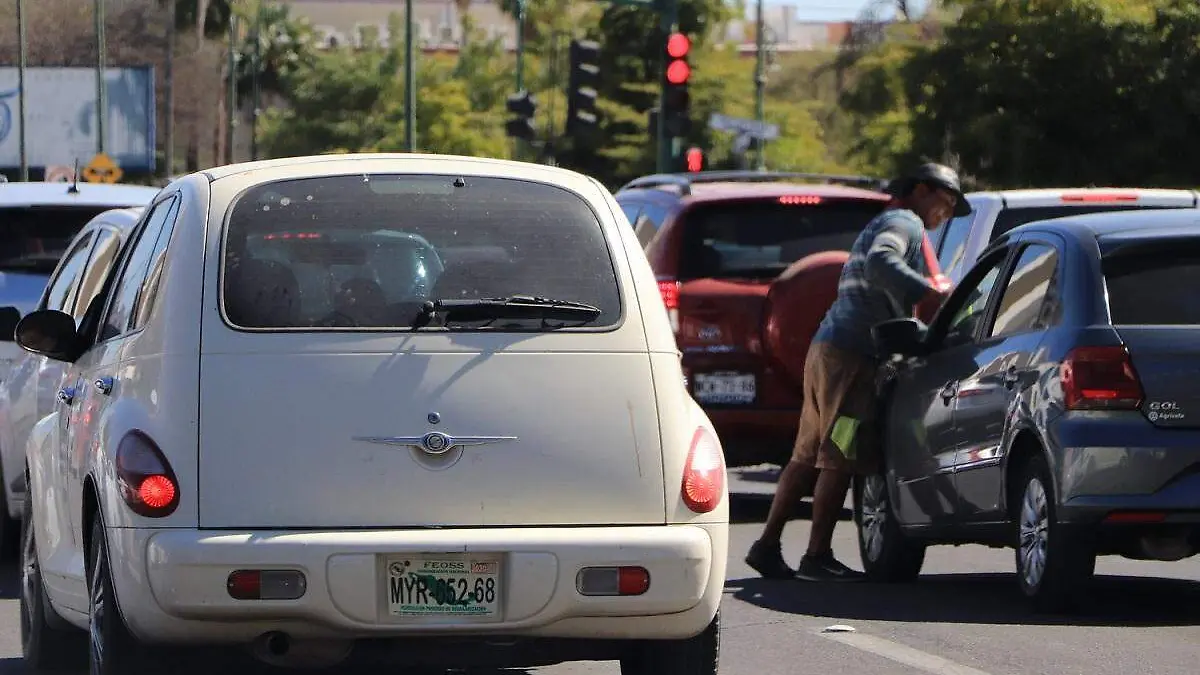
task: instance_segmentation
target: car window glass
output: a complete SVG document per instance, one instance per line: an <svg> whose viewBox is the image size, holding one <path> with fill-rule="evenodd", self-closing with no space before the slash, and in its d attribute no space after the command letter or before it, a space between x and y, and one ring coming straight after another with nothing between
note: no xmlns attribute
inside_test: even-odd
<svg viewBox="0 0 1200 675"><path fill-rule="evenodd" d="M1135 254L1126 254L1103 260L1103 265L1111 324L1116 325L1200 325L1200 294L1177 290L1197 288L1200 284L1200 242L1193 241L1181 245L1173 243L1169 248L1161 246Z"/></svg>
<svg viewBox="0 0 1200 675"><path fill-rule="evenodd" d="M169 199L156 205L147 217L145 223L126 259L119 278L112 293L108 311L99 331L98 340L102 342L120 336L126 332L138 293L146 276L151 254L154 249L174 200Z"/></svg>
<svg viewBox="0 0 1200 675"><path fill-rule="evenodd" d="M1049 291L1057 285L1057 252L1051 245L1033 244L1023 249L1006 284L989 337L1015 334L1044 328L1047 320L1044 311L1047 305L1058 306L1052 299L1058 295ZM1053 302L1047 303L1049 297Z"/></svg>
<svg viewBox="0 0 1200 675"><path fill-rule="evenodd" d="M960 265L965 254L966 245L971 229L974 213L952 219L942 226L941 241L938 258L940 270L944 272L954 269Z"/></svg>
<svg viewBox="0 0 1200 675"><path fill-rule="evenodd" d="M546 183L510 178L376 174L283 180L250 188L232 205L224 241L221 300L227 320L234 326L257 328L410 328L437 321L431 328L522 332L614 326L621 314L620 292L609 246L594 210L577 194ZM585 303L601 310L582 324L531 316L450 320L446 313L429 319L423 309L425 301L503 298L519 295Z"/></svg>
<svg viewBox="0 0 1200 675"><path fill-rule="evenodd" d="M100 292L112 268L114 261L119 250L120 238L113 230L105 228L98 231L96 245L82 277L78 292L73 304L72 314L78 323L82 319L90 304Z"/></svg>
<svg viewBox="0 0 1200 675"><path fill-rule="evenodd" d="M665 206L653 204L646 204L642 209L641 214L649 218L655 229L660 228L668 213L669 209Z"/></svg>
<svg viewBox="0 0 1200 675"><path fill-rule="evenodd" d="M1103 203L1086 202L1082 203L1071 203L1058 206L1014 207L1003 209L997 217L990 236L993 240L1003 234L1019 226L1033 222L1096 213L1106 212L1179 208L1180 205L1151 205L1123 202Z"/></svg>
<svg viewBox="0 0 1200 675"><path fill-rule="evenodd" d="M638 214L640 210L640 205L632 203L620 204L621 209L629 222L632 224L636 223Z"/></svg>
<svg viewBox="0 0 1200 675"><path fill-rule="evenodd" d="M980 263L987 265L988 269L978 281L972 284L965 283L955 290L953 302L957 304L957 309L947 306L946 310L952 311L951 317L946 325L946 334L942 341L945 347L973 342L979 323L983 317L987 307L989 297L995 285L1007 256L998 253L989 263ZM972 270L969 275L974 276L979 270Z"/></svg>
<svg viewBox="0 0 1200 675"><path fill-rule="evenodd" d="M58 310L70 313L70 304L75 294L76 284L86 264L94 236L89 232L70 250L58 274L48 290L44 308Z"/></svg>
<svg viewBox="0 0 1200 675"><path fill-rule="evenodd" d="M146 277L139 290L131 314L128 330L132 332L144 326L154 306L163 271L165 266L167 246L171 238L179 210L180 200L174 199L151 254Z"/></svg>
<svg viewBox="0 0 1200 675"><path fill-rule="evenodd" d="M648 216L641 214L635 223L635 233L640 243L644 248L652 240L657 233L657 228Z"/></svg>

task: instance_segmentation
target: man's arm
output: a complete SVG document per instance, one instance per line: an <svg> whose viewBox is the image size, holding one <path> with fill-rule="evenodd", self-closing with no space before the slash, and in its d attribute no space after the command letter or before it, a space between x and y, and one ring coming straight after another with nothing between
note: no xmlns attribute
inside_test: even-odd
<svg viewBox="0 0 1200 675"><path fill-rule="evenodd" d="M896 215L888 218L883 222L872 243L865 260L865 275L868 283L883 290L890 295L899 307L907 309L914 306L934 290L932 284L906 263L906 256L913 241L919 241L921 236L920 225L903 216Z"/></svg>

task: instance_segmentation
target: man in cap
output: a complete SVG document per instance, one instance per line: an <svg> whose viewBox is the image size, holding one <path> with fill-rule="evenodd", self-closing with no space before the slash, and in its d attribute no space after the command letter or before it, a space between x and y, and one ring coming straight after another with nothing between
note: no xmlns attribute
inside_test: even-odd
<svg viewBox="0 0 1200 675"><path fill-rule="evenodd" d="M868 475L879 469L879 449L874 429L877 359L871 327L886 320L911 315L913 307L924 302L939 302L950 292L946 285L928 280L922 253L926 230L934 230L950 218L970 214L971 207L963 195L957 173L945 166L929 162L888 186L895 201L868 224L853 245L839 281L837 297L821 323L807 353L804 380L804 400L793 457L781 473L764 531L748 552L746 563L766 578L798 578L806 580L854 580L864 576L835 559L831 548L833 532L854 474ZM789 567L781 555L781 535L801 498L813 495L812 526L807 550L796 571Z"/></svg>

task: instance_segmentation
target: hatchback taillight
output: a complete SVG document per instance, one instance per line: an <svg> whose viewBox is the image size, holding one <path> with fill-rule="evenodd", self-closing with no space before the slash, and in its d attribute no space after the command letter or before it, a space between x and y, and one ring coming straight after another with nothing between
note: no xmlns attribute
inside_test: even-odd
<svg viewBox="0 0 1200 675"><path fill-rule="evenodd" d="M134 432L125 436L120 442L116 456L116 472L121 494L129 508L140 515L155 518L165 517L174 512L180 501L179 487L177 479L165 457L148 437L139 432Z"/></svg>
<svg viewBox="0 0 1200 675"><path fill-rule="evenodd" d="M658 288L663 301L667 309L672 331L677 334L680 330L679 309L679 304L680 282L673 280L666 280L660 279L658 282Z"/></svg>
<svg viewBox="0 0 1200 675"><path fill-rule="evenodd" d="M682 497L689 510L698 513L707 513L713 511L720 503L725 487L726 472L723 454L715 436L705 428L701 427L695 431L684 468L682 484Z"/></svg>
<svg viewBox="0 0 1200 675"><path fill-rule="evenodd" d="M1076 347L1068 354L1061 367L1061 380L1066 408L1072 410L1127 410L1136 409L1142 404L1143 390L1127 349L1123 346Z"/></svg>

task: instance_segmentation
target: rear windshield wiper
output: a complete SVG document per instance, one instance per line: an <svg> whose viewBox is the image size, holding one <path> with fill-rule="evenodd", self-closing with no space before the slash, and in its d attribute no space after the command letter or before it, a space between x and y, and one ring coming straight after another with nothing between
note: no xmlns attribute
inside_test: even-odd
<svg viewBox="0 0 1200 675"><path fill-rule="evenodd" d="M425 325L436 316L441 316L445 320L468 321L491 320L506 318L517 319L541 319L543 323L547 320L580 321L592 321L602 313L601 309L593 305L579 302L524 295L516 295L505 297L469 299L439 299L425 302L414 324L414 329Z"/></svg>

